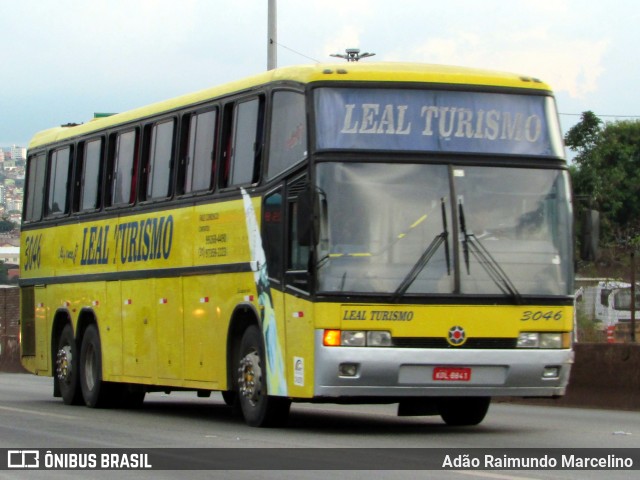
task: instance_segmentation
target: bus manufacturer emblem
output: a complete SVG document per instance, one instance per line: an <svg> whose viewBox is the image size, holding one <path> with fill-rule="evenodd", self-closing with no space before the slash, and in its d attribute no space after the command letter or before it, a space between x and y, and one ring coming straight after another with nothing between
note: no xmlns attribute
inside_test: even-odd
<svg viewBox="0 0 640 480"><path fill-rule="evenodd" d="M459 326L455 326L449 329L448 336L448 343L454 346L459 346L463 344L466 340L466 336L465 332L463 328Z"/></svg>

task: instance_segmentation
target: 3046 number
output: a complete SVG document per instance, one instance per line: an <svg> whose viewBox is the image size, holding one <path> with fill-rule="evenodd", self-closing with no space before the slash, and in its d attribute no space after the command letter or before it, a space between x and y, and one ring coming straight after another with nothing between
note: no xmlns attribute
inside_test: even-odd
<svg viewBox="0 0 640 480"><path fill-rule="evenodd" d="M528 310L523 312L520 320L524 322L527 321L560 321L564 318L563 315L563 311L548 311L538 310L536 311Z"/></svg>

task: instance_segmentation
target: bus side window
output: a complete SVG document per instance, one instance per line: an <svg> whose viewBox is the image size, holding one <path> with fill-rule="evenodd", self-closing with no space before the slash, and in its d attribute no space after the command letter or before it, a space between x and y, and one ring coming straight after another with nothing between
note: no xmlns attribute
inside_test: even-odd
<svg viewBox="0 0 640 480"><path fill-rule="evenodd" d="M270 279L275 280L280 284L283 271L282 259L283 247L283 202L282 187L275 191L265 196L263 204L263 211L262 234L267 265L267 269Z"/></svg>
<svg viewBox="0 0 640 480"><path fill-rule="evenodd" d="M222 128L222 141L220 157L221 157L221 163L219 175L220 179L219 184L222 189L230 185L229 177L232 154L232 124L234 116L234 104L231 103L224 106Z"/></svg>
<svg viewBox="0 0 640 480"><path fill-rule="evenodd" d="M298 209L299 203L297 200L289 203L289 233L289 259L288 270L300 271L308 269L309 250L309 246L302 246L299 242L298 227Z"/></svg>
<svg viewBox="0 0 640 480"><path fill-rule="evenodd" d="M301 244L299 233L301 226L298 222L300 217L298 210L300 207L300 195L309 180L304 176L293 180L288 184L287 207L287 224L288 228L287 237L287 247L288 247L286 280L287 284L303 291L308 291L309 287L309 272L310 246Z"/></svg>
<svg viewBox="0 0 640 480"><path fill-rule="evenodd" d="M233 108L232 115L228 104L225 108L225 131L223 151L222 187L239 185L254 184L258 182L260 175L262 155L264 114L264 101L263 97L259 97L236 103Z"/></svg>
<svg viewBox="0 0 640 480"><path fill-rule="evenodd" d="M116 133L111 137L110 154L109 183L110 189L109 206L127 205L132 203L135 199L135 180L137 164L138 140L138 129L133 129L128 131Z"/></svg>
<svg viewBox="0 0 640 480"><path fill-rule="evenodd" d="M26 204L24 210L24 221L27 222L37 221L41 219L44 205L44 191L46 167L46 157L45 152L29 157L27 171L27 179L26 183L27 187L26 198Z"/></svg>
<svg viewBox="0 0 640 480"><path fill-rule="evenodd" d="M305 98L301 93L290 91L276 91L273 95L273 99L271 111L271 124L267 178L273 178L306 158L307 154L307 136L305 110Z"/></svg>
<svg viewBox="0 0 640 480"><path fill-rule="evenodd" d="M145 126L145 146L143 156L143 163L141 173L141 181L140 190L141 200L149 200L162 199L170 197L171 193L173 166L173 154L175 123L175 119L171 119L152 125Z"/></svg>
<svg viewBox="0 0 640 480"><path fill-rule="evenodd" d="M68 213L69 197L70 190L69 183L71 180L71 160L72 148L68 146L61 149L56 150L50 153L49 162L49 176L48 187L47 216L59 216Z"/></svg>
<svg viewBox="0 0 640 480"><path fill-rule="evenodd" d="M184 115L182 122L180 157L181 161L178 182L178 193L185 194L194 192L211 190L214 184L216 135L217 109Z"/></svg>
<svg viewBox="0 0 640 480"><path fill-rule="evenodd" d="M74 202L74 211L91 211L99 208L101 200L101 189L103 154L103 139L100 138L84 142L79 146L77 160L76 180Z"/></svg>

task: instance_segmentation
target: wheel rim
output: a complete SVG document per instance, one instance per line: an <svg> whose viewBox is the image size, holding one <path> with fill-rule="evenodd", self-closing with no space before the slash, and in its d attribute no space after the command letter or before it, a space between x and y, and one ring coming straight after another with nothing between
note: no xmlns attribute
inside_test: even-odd
<svg viewBox="0 0 640 480"><path fill-rule="evenodd" d="M73 354L70 345L64 345L59 349L57 353L56 364L56 368L57 378L61 381L68 383L70 380L72 370Z"/></svg>
<svg viewBox="0 0 640 480"><path fill-rule="evenodd" d="M239 375L238 380L239 392L242 398L248 400L254 407L258 402L260 397L262 378L262 372L260 364L260 358L257 352L252 351L240 360L240 366L238 371Z"/></svg>

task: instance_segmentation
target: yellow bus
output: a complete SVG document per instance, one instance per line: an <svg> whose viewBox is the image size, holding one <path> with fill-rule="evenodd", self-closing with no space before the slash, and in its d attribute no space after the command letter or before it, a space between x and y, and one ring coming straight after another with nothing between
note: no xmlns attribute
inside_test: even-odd
<svg viewBox="0 0 640 480"><path fill-rule="evenodd" d="M398 415L440 415L448 425L473 425L483 421L493 396L559 396L565 393L572 361L572 217L569 180L554 98L549 87L536 78L463 68L403 63L352 63L280 68L251 78L126 112L39 132L29 145L21 244L21 356L24 367L35 374L53 377L53 393L67 404L85 404L90 407L140 405L149 391L191 390L204 397L217 390L228 404L239 406L247 424L272 427L286 422L291 402L398 403Z"/></svg>

